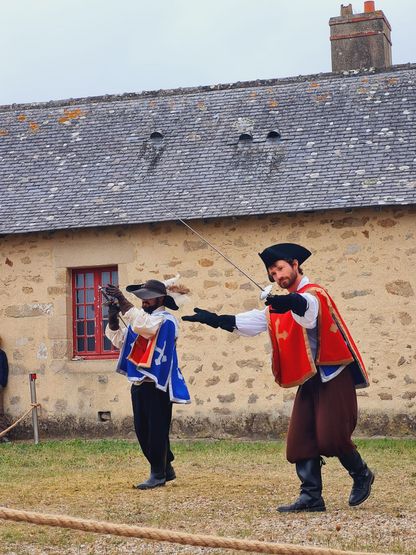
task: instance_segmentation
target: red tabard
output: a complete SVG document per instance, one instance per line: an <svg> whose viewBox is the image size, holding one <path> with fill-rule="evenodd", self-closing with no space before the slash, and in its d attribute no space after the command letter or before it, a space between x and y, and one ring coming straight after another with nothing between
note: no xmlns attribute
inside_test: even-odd
<svg viewBox="0 0 416 555"><path fill-rule="evenodd" d="M138 336L134 343L130 352L127 359L137 365L143 368L150 368L152 363L153 356L156 344L156 341L158 333L150 339L147 339L141 336Z"/></svg>
<svg viewBox="0 0 416 555"><path fill-rule="evenodd" d="M325 289L315 284L307 284L296 292L299 293L307 292L316 296L319 302L319 309L317 325L317 350L315 360L313 358L308 339L306 329L296 322L293 317L291 311L281 314L270 311L270 306L267 312L269 333L272 345L272 369L275 380L280 386L286 388L300 385L316 374L318 365L329 366L345 365L355 361L364 383L368 384L368 378L362 358L335 304Z"/></svg>

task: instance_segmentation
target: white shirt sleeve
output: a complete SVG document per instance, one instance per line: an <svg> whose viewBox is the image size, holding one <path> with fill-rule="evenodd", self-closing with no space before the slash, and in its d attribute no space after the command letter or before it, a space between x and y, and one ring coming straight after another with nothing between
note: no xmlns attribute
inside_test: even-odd
<svg viewBox="0 0 416 555"><path fill-rule="evenodd" d="M261 310L255 309L247 312L236 314L236 323L237 329L234 331L239 335L248 337L257 335L263 332L267 331L268 327L266 313L266 309ZM296 322L307 329L314 329L317 324L317 319L319 311L319 301L315 296L309 293L300 293L306 300L308 304L307 309L303 317L292 312L292 316Z"/></svg>
<svg viewBox="0 0 416 555"><path fill-rule="evenodd" d="M236 325L237 329L235 331L238 335L245 336L249 337L254 336L266 331L268 327L266 315L266 309L262 310L255 309L242 313L236 314Z"/></svg>
<svg viewBox="0 0 416 555"><path fill-rule="evenodd" d="M105 333L106 336L117 349L121 349L122 345L123 345L126 328L122 327L121 329L121 327L117 330L112 330L110 329L108 323L105 330Z"/></svg>
<svg viewBox="0 0 416 555"><path fill-rule="evenodd" d="M157 332L165 317L163 313L157 310L151 314L149 314L142 309L132 307L122 316L127 326L130 325L134 332L148 339L154 336ZM107 324L105 334L115 347L119 349L122 347L125 333L125 329L122 322L118 330L111 330Z"/></svg>
<svg viewBox="0 0 416 555"><path fill-rule="evenodd" d="M304 316L300 316L292 312L293 319L299 324L303 327L307 329L314 329L317 324L317 319L319 311L319 302L317 298L313 295L309 293L298 293L307 300L308 306Z"/></svg>

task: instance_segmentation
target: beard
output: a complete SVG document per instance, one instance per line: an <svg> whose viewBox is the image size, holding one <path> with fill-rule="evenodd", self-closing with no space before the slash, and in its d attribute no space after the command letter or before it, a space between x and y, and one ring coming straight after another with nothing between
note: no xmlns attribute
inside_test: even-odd
<svg viewBox="0 0 416 555"><path fill-rule="evenodd" d="M297 278L297 272L294 270L292 270L291 274L287 277L284 278L279 281L279 286L284 289L287 289L291 287L295 282Z"/></svg>

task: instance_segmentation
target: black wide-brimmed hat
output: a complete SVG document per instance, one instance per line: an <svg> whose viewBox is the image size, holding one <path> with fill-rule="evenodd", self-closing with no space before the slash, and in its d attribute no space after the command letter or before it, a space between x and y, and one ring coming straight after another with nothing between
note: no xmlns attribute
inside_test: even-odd
<svg viewBox="0 0 416 555"><path fill-rule="evenodd" d="M312 254L309 250L302 246L294 243L280 243L268 247L262 251L259 255L265 264L266 270L278 260L292 260L296 259L300 265L308 259ZM269 280L273 282L274 280L269 276Z"/></svg>
<svg viewBox="0 0 416 555"><path fill-rule="evenodd" d="M164 283L160 281L151 279L142 284L132 284L127 286L126 290L141 299L146 300L155 298L160 297L165 297L164 306L173 310L178 310L178 306L172 296L168 294L167 289Z"/></svg>

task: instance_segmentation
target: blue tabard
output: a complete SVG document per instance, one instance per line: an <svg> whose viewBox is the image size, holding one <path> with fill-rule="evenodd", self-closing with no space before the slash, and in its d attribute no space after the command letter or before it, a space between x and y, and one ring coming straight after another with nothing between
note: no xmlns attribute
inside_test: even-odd
<svg viewBox="0 0 416 555"><path fill-rule="evenodd" d="M186 384L184 378L178 365L178 360L176 348L176 332L177 326L175 318L169 312L163 312L165 319L159 329L156 339L156 343L150 367L144 368L137 365L127 359L138 336L129 326L126 331L124 341L117 364L116 371L126 376L132 382L141 382L145 377L149 378L155 382L156 387L164 391L169 391L170 400L175 403L190 403L190 395Z"/></svg>

